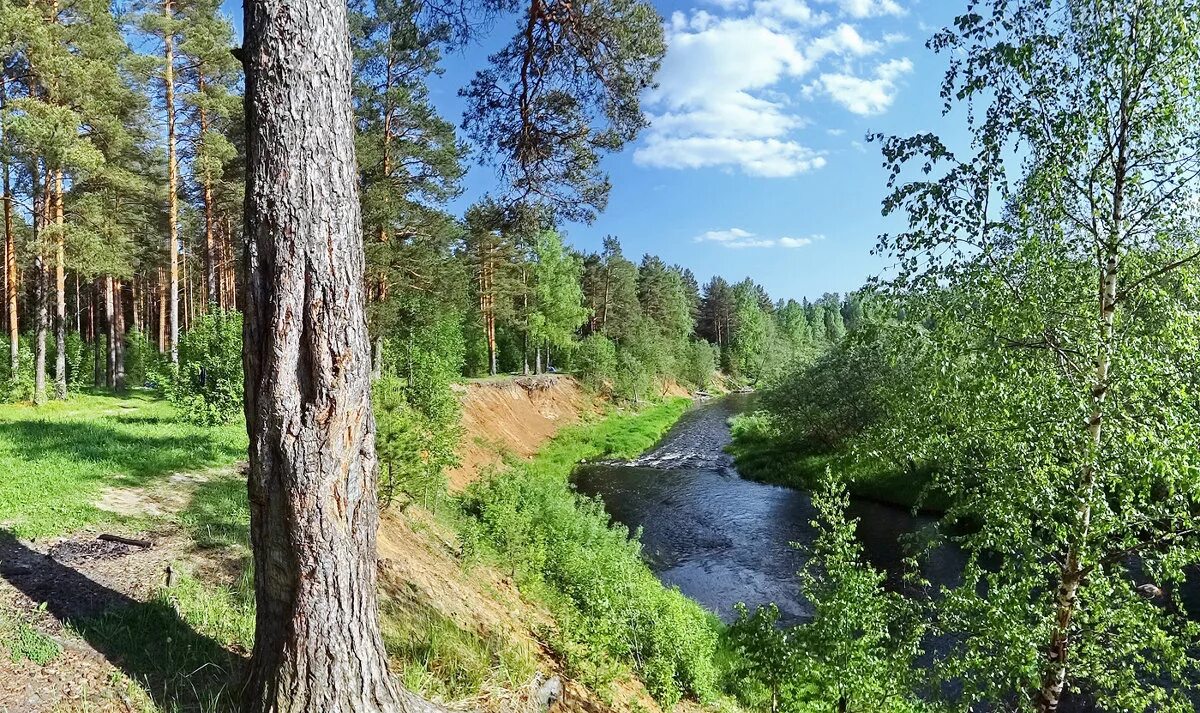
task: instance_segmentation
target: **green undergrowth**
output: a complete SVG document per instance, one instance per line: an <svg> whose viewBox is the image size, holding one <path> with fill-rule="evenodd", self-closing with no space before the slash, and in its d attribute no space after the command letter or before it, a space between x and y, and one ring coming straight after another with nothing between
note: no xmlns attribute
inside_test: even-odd
<svg viewBox="0 0 1200 713"><path fill-rule="evenodd" d="M18 663L24 660L43 667L61 656L62 648L54 639L37 629L25 614L0 611L0 651L5 652L12 663Z"/></svg>
<svg viewBox="0 0 1200 713"><path fill-rule="evenodd" d="M689 405L685 398L658 403L641 411L616 413L594 423L563 430L530 461L513 463L472 486L463 497L462 537L467 551L512 573L525 593L545 603L554 615L556 630L542 633L575 676L598 688L633 669L657 700L667 708L685 696L708 702L717 695L717 673L714 662L720 624L696 603L662 584L643 563L639 543L626 528L613 523L599 501L578 494L568 482L575 465L584 460L633 457L654 445Z"/></svg>
<svg viewBox="0 0 1200 713"><path fill-rule="evenodd" d="M468 700L489 689L516 690L532 679L537 670L536 654L520 641L493 633L485 634L466 628L430 605L385 599L381 603L382 623L384 642L393 670L408 690L415 691L428 698L454 702Z"/></svg>
<svg viewBox="0 0 1200 713"><path fill-rule="evenodd" d="M112 685L124 689L139 711L152 712L199 711L203 713L227 713L237 709L234 687L254 641L254 609L252 576L248 572L231 586L216 586L185 574L170 587L161 587L147 602L132 602L111 609L98 616L71 622L72 631L117 664L121 672Z"/></svg>
<svg viewBox="0 0 1200 713"><path fill-rule="evenodd" d="M827 469L844 482L851 495L858 498L895 505L908 509L917 508L926 511L939 512L945 509L946 501L939 493L927 490L933 475L928 469L916 468L906 472L854 458L846 452L815 452L801 444L790 442L773 433L768 420L760 414L750 413L733 417L731 424L733 440L726 450L733 456L738 473L746 479L802 490L810 490L817 486Z"/></svg>
<svg viewBox="0 0 1200 713"><path fill-rule="evenodd" d="M20 538L33 538L60 534L103 523L126 523L137 526L137 518L117 515L96 507L96 502L107 488L152 488L175 473L229 467L245 457L247 436L243 424L207 428L187 423L171 405L146 390L131 390L129 394L77 393L65 401L53 401L38 407L25 404L0 404L0 473L0 526Z"/></svg>

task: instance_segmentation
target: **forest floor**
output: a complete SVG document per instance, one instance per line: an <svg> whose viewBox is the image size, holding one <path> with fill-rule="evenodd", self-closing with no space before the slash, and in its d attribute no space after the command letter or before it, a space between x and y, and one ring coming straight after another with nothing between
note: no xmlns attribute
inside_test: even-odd
<svg viewBox="0 0 1200 713"><path fill-rule="evenodd" d="M253 601L244 477L239 468L247 442L243 424L206 428L187 424L168 404L145 392L119 397L93 392L41 407L0 406L0 542L0 713L225 711L231 708L238 672L245 662L253 640ZM597 694L566 678L544 642L553 620L545 608L525 598L510 578L489 565L465 563L454 528L444 518L415 505L387 510L379 536L381 596L385 639L394 671L411 690L463 709L512 712L536 710L540 687L553 676L563 681L565 692L557 708L564 711L653 710L657 708L636 680L622 681ZM558 426L597 414L597 404L572 393L542 440L550 438ZM98 539L103 533L147 541L150 547ZM550 388L579 391L572 380Z"/></svg>

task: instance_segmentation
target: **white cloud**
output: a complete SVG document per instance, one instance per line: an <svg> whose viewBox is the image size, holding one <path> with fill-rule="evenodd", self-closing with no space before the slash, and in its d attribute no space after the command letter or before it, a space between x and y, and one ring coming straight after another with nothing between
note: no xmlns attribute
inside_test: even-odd
<svg viewBox="0 0 1200 713"><path fill-rule="evenodd" d="M754 234L740 228L735 227L725 230L708 231L694 238L695 242L713 241L718 242L728 242L753 237Z"/></svg>
<svg viewBox="0 0 1200 713"><path fill-rule="evenodd" d="M907 12L896 0L837 0L843 13L853 18L860 19L887 15L894 16L903 16Z"/></svg>
<svg viewBox="0 0 1200 713"><path fill-rule="evenodd" d="M657 137L652 135L634 154L634 160L637 165L679 169L692 169L712 167L739 167L745 174L762 177L788 177L823 167L827 160L819 153L795 142L782 140L711 136L675 136Z"/></svg>
<svg viewBox="0 0 1200 713"><path fill-rule="evenodd" d="M694 242L715 242L728 249L767 248L775 247L792 248L798 248L806 246L818 240L823 240L824 236L819 234L808 237L781 237L777 239L765 238L737 227L724 230L708 231L694 238Z"/></svg>
<svg viewBox="0 0 1200 713"><path fill-rule="evenodd" d="M888 60L877 66L873 80L842 73L832 73L822 74L819 79L820 87L830 98L852 112L863 116L879 114L887 110L893 103L897 90L896 82L901 77L912 71L912 63L906 58Z"/></svg>
<svg viewBox="0 0 1200 713"><path fill-rule="evenodd" d="M796 104L823 92L856 113L878 113L891 104L897 73L887 74L888 61L877 65L875 79L855 77L858 63L885 50L893 36L871 37L850 21L831 26L832 17L818 3L845 17L865 17L892 12L893 0L874 0L866 4L845 3L833 8L830 0L707 0L709 8L673 13L667 24L668 51L657 78L658 86L647 93L646 104L651 125L634 154L634 162L642 166L678 169L716 168L761 177L791 177L826 166L825 152L812 147L800 134L809 125ZM812 76L826 64L834 65L804 86L801 81Z"/></svg>

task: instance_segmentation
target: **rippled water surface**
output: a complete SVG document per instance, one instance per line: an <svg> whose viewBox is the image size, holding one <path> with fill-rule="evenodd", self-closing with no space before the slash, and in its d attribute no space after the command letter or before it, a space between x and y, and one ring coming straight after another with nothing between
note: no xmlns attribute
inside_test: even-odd
<svg viewBox="0 0 1200 713"><path fill-rule="evenodd" d="M724 449L731 439L727 420L747 407L750 395L735 395L693 407L653 450L633 461L584 465L577 470L574 482L580 491L601 497L613 518L632 528L642 528L642 540L649 563L662 580L673 585L729 621L736 602L754 606L775 601L786 621L797 621L809 612L799 592L796 575L806 559L804 547L812 542L815 511L807 493L741 479ZM925 523L902 509L866 502L855 502L850 515L860 518L859 535L871 563L888 570L891 583L898 586L902 570L903 551L899 540Z"/></svg>

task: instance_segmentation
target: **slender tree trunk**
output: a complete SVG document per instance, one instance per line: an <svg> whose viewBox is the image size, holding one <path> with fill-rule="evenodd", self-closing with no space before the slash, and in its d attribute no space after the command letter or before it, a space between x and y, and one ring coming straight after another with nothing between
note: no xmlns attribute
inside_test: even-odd
<svg viewBox="0 0 1200 713"><path fill-rule="evenodd" d="M84 335L83 328L83 298L81 290L81 282L79 274L77 270L74 275L75 295L75 308L74 312L75 320L75 330L82 341Z"/></svg>
<svg viewBox="0 0 1200 713"><path fill-rule="evenodd" d="M1074 521L1071 525L1069 545L1061 567L1054 624L1048 654L1048 660L1038 697L1038 709L1043 713L1057 713L1068 674L1072 622L1086 573L1085 559L1092 514L1092 505L1102 465L1102 428L1115 342L1114 333L1119 277L1119 256L1117 252L1122 236L1125 182L1128 174L1129 109L1123 104L1120 111L1120 122L1116 135L1113 188L1111 194L1110 230L1097 251L1099 273L1098 288L1098 336L1094 361L1094 374L1089 393L1091 408L1083 454L1083 466Z"/></svg>
<svg viewBox="0 0 1200 713"><path fill-rule="evenodd" d="M113 379L114 388L119 392L123 392L127 389L125 370L125 344L124 339L126 331L124 314L125 314L122 283L118 280L113 280L113 318L114 322L113 333L113 359L115 372Z"/></svg>
<svg viewBox="0 0 1200 713"><path fill-rule="evenodd" d="M522 373L527 376L530 372L529 361L529 299L527 273L524 267L522 269L522 276L523 318L525 323L523 333L522 364Z"/></svg>
<svg viewBox="0 0 1200 713"><path fill-rule="evenodd" d="M168 179L168 241L170 283L169 324L169 344L170 362L178 363L178 346L180 309L179 298L179 264L178 211L178 169L176 151L176 137L174 95L174 29L170 26L173 21L173 0L164 0L164 12L168 25L164 33L164 78L167 125Z"/></svg>
<svg viewBox="0 0 1200 713"><path fill-rule="evenodd" d="M103 387L106 383L106 376L104 368L104 355L108 349L102 349L102 331L97 328L95 323L99 312L96 306L100 301L101 283L99 278L92 285L92 316L94 376L93 382L95 387Z"/></svg>
<svg viewBox="0 0 1200 713"><path fill-rule="evenodd" d="M13 198L9 158L6 151L3 156L3 184L5 259L5 293L8 331L10 347L10 374L15 376L19 368L19 325L16 244L13 214ZM0 114L7 117L7 94L4 73L0 70L0 101L3 105ZM7 134L4 141L7 150Z"/></svg>
<svg viewBox="0 0 1200 713"><path fill-rule="evenodd" d="M157 286L158 320L158 343L160 354L166 354L168 350L169 346L167 339L167 305L165 275L163 269L159 267Z"/></svg>
<svg viewBox="0 0 1200 713"><path fill-rule="evenodd" d="M35 259L35 306L36 316L34 353L35 371L33 402L38 405L46 402L46 345L49 316L48 307L48 276L43 252L39 247ZM50 206L49 174L47 171L45 185L42 185L35 169L33 182L39 195L34 197L37 216L35 220L35 240L39 239L49 222Z"/></svg>
<svg viewBox="0 0 1200 713"><path fill-rule="evenodd" d="M55 398L62 400L67 398L66 326L65 236L63 177L61 169L55 172L54 200L56 233L55 243L56 249L55 272L56 295L55 316L55 337L56 349L55 372Z"/></svg>
<svg viewBox="0 0 1200 713"><path fill-rule="evenodd" d="M133 329L140 333L144 333L144 329L141 320L139 281L135 275L130 281L131 295L130 299L131 305Z"/></svg>
<svg viewBox="0 0 1200 713"><path fill-rule="evenodd" d="M376 336L374 340L372 349L373 353L372 360L372 380L378 380L382 375L383 339L381 336Z"/></svg>
<svg viewBox="0 0 1200 713"><path fill-rule="evenodd" d="M216 246L214 237L215 225L214 205L212 179L206 169L202 176L202 195L205 236L205 275L204 279L205 295L205 309L217 305L219 301ZM201 101L198 111L201 136L208 132L208 116L204 105ZM202 70L198 70L197 75L198 92L203 95L205 88L205 78Z"/></svg>
<svg viewBox="0 0 1200 713"><path fill-rule="evenodd" d="M109 389L116 389L116 375L117 349L116 344L118 337L116 328L114 290L113 285L114 281L111 276L106 276L104 280L105 300L105 321L107 332L107 347L106 384Z"/></svg>
<svg viewBox="0 0 1200 713"><path fill-rule="evenodd" d="M250 437L248 482L257 610L254 648L242 697L243 712L405 713L427 707L397 687L387 668L377 606L376 532L378 524L374 422L370 398L370 347L365 316L364 263L350 88L351 59L345 2L341 0L248 0L245 4L246 107L247 131L245 335L245 414Z"/></svg>

